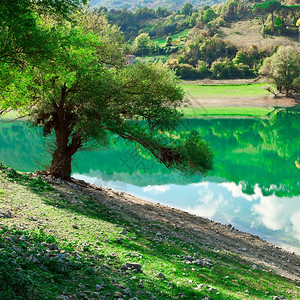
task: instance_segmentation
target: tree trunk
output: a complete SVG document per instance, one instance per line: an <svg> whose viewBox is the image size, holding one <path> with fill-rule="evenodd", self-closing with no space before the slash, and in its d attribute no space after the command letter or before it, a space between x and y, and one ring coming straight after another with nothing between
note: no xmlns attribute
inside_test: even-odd
<svg viewBox="0 0 300 300"><path fill-rule="evenodd" d="M70 181L71 179L71 165L72 157L67 148L65 151L61 149L58 149L54 152L53 157L50 169L50 175L51 175L57 178L61 178L61 179Z"/></svg>
<svg viewBox="0 0 300 300"><path fill-rule="evenodd" d="M271 23L272 21L271 26L271 31L274 32L274 14L275 13L271 12Z"/></svg>
<svg viewBox="0 0 300 300"><path fill-rule="evenodd" d="M71 165L72 161L72 157L78 150L82 145L82 140L81 136L75 133L72 134L72 138L70 143L71 131L64 128L63 133L58 129L55 130L56 136L56 149L53 155L49 174L57 178L62 178L60 179L71 181L71 176L72 167Z"/></svg>

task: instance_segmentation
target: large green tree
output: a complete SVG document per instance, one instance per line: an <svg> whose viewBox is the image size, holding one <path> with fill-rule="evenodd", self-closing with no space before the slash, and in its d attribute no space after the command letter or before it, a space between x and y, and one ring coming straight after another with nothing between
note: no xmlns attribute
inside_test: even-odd
<svg viewBox="0 0 300 300"><path fill-rule="evenodd" d="M55 30L42 26L39 14L45 18L50 16L56 18L57 21L69 17L80 4L87 2L84 0L39 0L35 1L27 0L18 1L0 0L0 92L2 96L6 93L14 88L14 83L23 81L22 89L18 91L15 88L15 92L21 92L29 78L23 76L25 69L43 63L46 59L50 59L59 48L57 44L58 39ZM3 110L0 109L0 115Z"/></svg>
<svg viewBox="0 0 300 300"><path fill-rule="evenodd" d="M168 167L179 171L184 174L205 173L212 168L212 155L206 143L202 140L197 132L193 131L184 136L175 135L174 131L182 117L177 109L183 102L183 90L177 86L177 79L173 73L162 65L148 64L136 64L129 67L125 67L125 59L126 47L123 42L122 37L116 28L109 25L103 17L87 13L83 14L79 13L76 17L78 21L74 23L49 20L42 25L46 28L54 26L59 47L51 58L38 65L24 70L23 75L24 80L15 83L11 89L5 92L6 105L17 109L16 102L24 105L18 110L27 113L32 122L43 127L45 136L54 133L55 139L55 147L49 172L53 176L69 180L71 175L71 163L73 155L81 148L93 144L100 146L107 146L118 136L133 142L150 153L157 159Z"/></svg>
<svg viewBox="0 0 300 300"><path fill-rule="evenodd" d="M262 66L260 70L261 73L269 78L271 82L276 84L277 88L280 92L284 90L287 96L291 90L297 91L298 87L299 78L300 70L300 53L298 49L295 49L289 46L285 47L281 46L276 53L275 52L272 56L265 59Z"/></svg>

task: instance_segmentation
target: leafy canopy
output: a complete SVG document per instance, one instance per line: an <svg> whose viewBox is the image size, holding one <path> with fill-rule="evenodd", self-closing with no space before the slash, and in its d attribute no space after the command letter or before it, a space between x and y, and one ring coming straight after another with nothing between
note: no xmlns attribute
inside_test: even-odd
<svg viewBox="0 0 300 300"><path fill-rule="evenodd" d="M183 90L177 86L177 79L172 71L160 64L135 64L129 67L125 67L125 55L127 47L124 43L121 35L115 27L109 25L104 18L92 13L78 12L76 16L76 22L45 20L41 25L43 29L55 29L55 45L57 51L52 52L52 57L33 67L24 69L23 76L24 80L12 84L8 90L4 92L6 100L6 107L12 107L28 114L34 124L43 126L45 136L55 133L55 148L50 168L51 175L65 179L70 179L71 169L71 157L81 148L95 142L99 145L107 146L114 140L116 135L133 142L138 146L143 148L168 167L179 171L184 174L205 173L212 168L212 155L207 144L201 139L198 133L193 131L187 135L178 136L173 133L183 116L176 109L183 104ZM23 108L17 109L21 103Z"/></svg>

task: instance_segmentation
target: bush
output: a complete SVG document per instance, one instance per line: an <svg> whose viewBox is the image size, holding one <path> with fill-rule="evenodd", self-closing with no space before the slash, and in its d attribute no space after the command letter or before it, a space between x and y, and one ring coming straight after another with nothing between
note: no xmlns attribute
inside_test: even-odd
<svg viewBox="0 0 300 300"><path fill-rule="evenodd" d="M189 80L194 79L202 79L210 76L210 72L205 63L201 61L197 66L196 68L189 64L179 63L178 59L172 59L166 62L167 66L175 71L177 75L181 77L181 79Z"/></svg>
<svg viewBox="0 0 300 300"><path fill-rule="evenodd" d="M213 63L210 70L212 74L212 77L216 79L224 79L245 78L250 78L255 76L254 72L250 68L249 66L242 64L244 63L235 64L231 61L228 59L219 59Z"/></svg>

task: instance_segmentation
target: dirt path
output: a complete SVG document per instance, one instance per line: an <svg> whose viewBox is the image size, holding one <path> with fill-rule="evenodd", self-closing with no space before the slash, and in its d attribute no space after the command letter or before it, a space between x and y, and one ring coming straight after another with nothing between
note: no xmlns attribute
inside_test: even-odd
<svg viewBox="0 0 300 300"><path fill-rule="evenodd" d="M128 194L94 186L79 180L74 179L74 183L79 186L84 193L92 193L99 201L131 222L133 220L141 222L147 231L160 231L163 235L170 236L175 236L194 244L201 244L203 248L208 248L237 255L251 264L253 268L272 270L278 274L300 282L300 256L294 253L290 253L263 240L256 236L237 230L230 226L227 226L172 208L142 200Z"/></svg>

